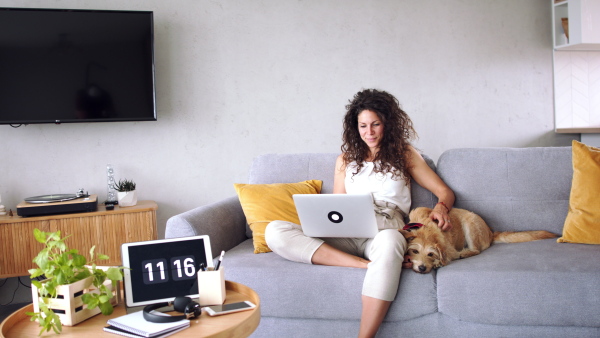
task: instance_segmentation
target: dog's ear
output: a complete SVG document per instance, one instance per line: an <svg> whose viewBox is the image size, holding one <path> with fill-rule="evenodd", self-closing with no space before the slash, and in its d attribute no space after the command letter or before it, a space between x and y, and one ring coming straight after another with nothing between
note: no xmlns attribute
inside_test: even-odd
<svg viewBox="0 0 600 338"><path fill-rule="evenodd" d="M449 262L449 261L443 250L441 250L440 246L436 244L435 247L434 247L438 255L439 258L440 256L440 262L441 266L446 266Z"/></svg>
<svg viewBox="0 0 600 338"><path fill-rule="evenodd" d="M399 231L405 238L407 242L409 242L414 239L417 237L411 233L410 231L406 231L406 230L399 229Z"/></svg>

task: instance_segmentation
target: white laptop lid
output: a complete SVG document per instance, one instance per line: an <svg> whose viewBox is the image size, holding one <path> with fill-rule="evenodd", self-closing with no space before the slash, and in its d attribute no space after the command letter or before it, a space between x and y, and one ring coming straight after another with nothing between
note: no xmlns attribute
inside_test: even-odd
<svg viewBox="0 0 600 338"><path fill-rule="evenodd" d="M373 238L378 232L378 228L374 208L373 198L371 194L295 194L293 197L301 225L305 235L311 237L331 237L354 238Z"/></svg>

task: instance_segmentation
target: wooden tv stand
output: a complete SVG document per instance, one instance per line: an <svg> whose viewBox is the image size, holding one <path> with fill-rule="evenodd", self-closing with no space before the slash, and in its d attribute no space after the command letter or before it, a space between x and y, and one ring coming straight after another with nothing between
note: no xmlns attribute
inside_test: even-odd
<svg viewBox="0 0 600 338"><path fill-rule="evenodd" d="M96 244L95 253L107 254L111 259L97 262L98 265L121 265L120 245L124 243L157 239L156 218L157 204L153 201L138 201L137 206L127 207L115 206L114 210L106 211L104 204L98 204L98 211L90 212L31 217L9 216L0 216L0 278L30 275L28 269L36 267L32 260L44 246L33 238L33 232L35 228L48 232L61 231L61 237L70 236L65 242L70 249L76 249L89 260L89 250Z"/></svg>

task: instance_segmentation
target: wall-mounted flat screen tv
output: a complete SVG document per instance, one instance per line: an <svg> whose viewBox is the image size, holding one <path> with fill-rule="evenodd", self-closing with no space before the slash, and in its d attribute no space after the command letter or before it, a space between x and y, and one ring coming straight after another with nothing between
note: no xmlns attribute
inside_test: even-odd
<svg viewBox="0 0 600 338"><path fill-rule="evenodd" d="M153 27L153 11L130 11L0 8L0 123L13 125L47 123L138 121L156 121Z"/></svg>

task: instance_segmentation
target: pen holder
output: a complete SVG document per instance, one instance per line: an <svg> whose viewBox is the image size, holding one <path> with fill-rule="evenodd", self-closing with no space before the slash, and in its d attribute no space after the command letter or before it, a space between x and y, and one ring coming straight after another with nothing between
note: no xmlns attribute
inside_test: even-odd
<svg viewBox="0 0 600 338"><path fill-rule="evenodd" d="M199 302L201 306L214 305L219 305L224 303L226 296L224 273L224 268L222 267L218 270L214 270L210 268L206 271L199 271L197 275L198 281Z"/></svg>

